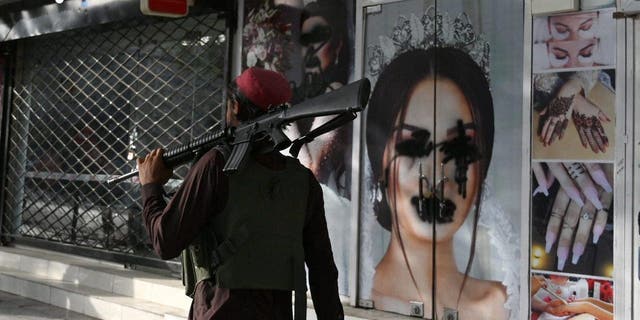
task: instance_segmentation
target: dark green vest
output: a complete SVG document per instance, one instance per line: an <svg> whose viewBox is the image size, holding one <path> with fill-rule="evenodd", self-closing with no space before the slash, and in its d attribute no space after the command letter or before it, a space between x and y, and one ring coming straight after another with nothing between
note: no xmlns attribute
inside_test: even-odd
<svg viewBox="0 0 640 320"><path fill-rule="evenodd" d="M271 170L254 161L249 161L243 170L234 174L229 177L229 199L223 212L215 218L213 224L214 232L219 239L234 238L234 232L248 233L247 239L230 258L223 262L216 272L217 283L220 287L231 288L256 288L293 290L295 286L295 277L300 277L305 284L304 268L303 231L306 212L309 183L308 171L295 159L287 158L286 169L278 171Z"/></svg>
<svg viewBox="0 0 640 320"><path fill-rule="evenodd" d="M276 171L268 169L252 159L247 159L246 168L229 176L229 196L226 207L205 229L183 253L183 279L187 295L192 296L195 284L201 280L214 278L219 286L225 288L242 288L296 290L296 294L307 289L304 265L303 232L309 188L309 172L295 159L287 157L285 170ZM215 270L210 266L220 264Z"/></svg>

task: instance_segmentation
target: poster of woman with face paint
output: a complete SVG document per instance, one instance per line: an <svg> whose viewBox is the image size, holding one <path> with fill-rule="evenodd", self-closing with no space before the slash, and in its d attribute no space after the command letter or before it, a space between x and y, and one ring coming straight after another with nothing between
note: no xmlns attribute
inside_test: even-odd
<svg viewBox="0 0 640 320"><path fill-rule="evenodd" d="M519 236L514 226L519 216L519 196L499 202L492 188L507 189L494 181L510 183L510 188L518 188L520 158L492 172L490 167L495 159L499 164L513 156L494 148L496 141L507 144L506 137L517 132L517 122L506 126L495 121L519 114L520 97L511 93L501 96L492 91L492 85L509 79L491 76L491 40L495 40L498 55L504 56L509 40L479 30L492 31L491 27L478 28L476 17L496 3L469 1L438 2L436 11L433 1L405 1L383 4L377 12L366 16L365 37L365 74L374 85L366 116L363 190L365 195L362 204L360 298L370 300L374 308L402 314L449 319L519 319L518 300ZM514 173L510 182L494 175ZM510 216L502 205L515 208ZM509 68L506 63L496 67L505 71ZM517 67L515 54L512 61L511 67ZM519 8L506 5L516 13ZM505 21L517 25L518 21Z"/></svg>
<svg viewBox="0 0 640 320"><path fill-rule="evenodd" d="M427 296L431 282L429 278L432 259L437 259L440 265L455 265L453 249L453 236L468 216L473 214L476 225L480 207L481 189L490 160L494 133L492 101L487 81L478 65L464 52L453 48L413 49L396 57L382 73L373 92L369 110L368 147L374 179L379 181L381 198L376 211L378 219L391 233L389 248L376 268L372 292L375 305L383 309L394 309L397 297L409 301L413 299L411 291L407 290L405 284L413 282L420 296ZM507 314L502 306L506 300L506 290L501 283L474 279L454 268L439 268L436 285L444 301L453 302L464 318L489 305L496 319L507 319ZM444 166L435 169L437 176L455 177L455 182L435 184L434 179L419 179L415 172L422 167L424 172L433 173L433 159ZM436 256L422 251L419 246L435 241L438 247ZM449 107L446 112L437 115L437 129L433 125L433 106ZM376 144L375 132L389 132L386 145ZM430 226L437 223L437 235L434 239ZM445 207L438 212L433 210L443 203ZM435 62L441 63L435 76ZM441 138L432 143L431 135ZM457 291L467 285L467 291ZM458 303L465 305L464 309L459 308ZM434 96L440 97L438 102L434 101ZM422 61L419 67L414 61ZM418 187L423 183L423 191Z"/></svg>
<svg viewBox="0 0 640 320"><path fill-rule="evenodd" d="M284 73L289 80L293 91L292 105L337 89L351 81L353 66L353 1L342 0L247 0L244 7L243 50L243 67L258 66ZM322 135L302 147L298 155L300 162L312 171L322 186L328 228L336 264L339 271L339 290L342 295L349 295L348 285L351 230L351 189L352 125L348 124ZM314 119L299 121L287 127L286 135L293 140L327 122L332 117L319 117ZM283 150L284 154L289 155L288 150Z"/></svg>
<svg viewBox="0 0 640 320"><path fill-rule="evenodd" d="M353 35L352 5L351 1L341 0L318 0L306 2L302 10L301 19L300 41L302 62L301 66L302 76L300 81L293 85L294 103L336 90L349 82L353 69L351 44ZM348 124L322 135L303 146L298 157L302 163L312 171L322 186L328 227L336 264L339 271L339 290L341 294L348 295L349 290L348 286L351 231L351 180L352 124ZM290 127L288 134L293 138L299 134L295 131L304 132L320 127L333 117L317 117L310 121L299 121Z"/></svg>
<svg viewBox="0 0 640 320"><path fill-rule="evenodd" d="M302 10L300 43L302 47L302 80L293 86L294 95L292 104L338 89L349 82L352 66L351 60L350 37L351 32L349 14L345 0L317 0L307 3ZM299 156L300 160L312 170L320 182L328 185L339 195L348 197L351 191L349 171L351 136L351 126L346 125L319 137L315 140L303 146ZM294 126L291 131L307 132L316 128L330 120L332 116L316 118L308 121L298 121Z"/></svg>
<svg viewBox="0 0 640 320"><path fill-rule="evenodd" d="M616 53L615 46L615 24L613 18L614 8L570 14L535 17L533 21L533 71L538 72L549 70L565 69L578 70L586 68L615 68L615 57Z"/></svg>

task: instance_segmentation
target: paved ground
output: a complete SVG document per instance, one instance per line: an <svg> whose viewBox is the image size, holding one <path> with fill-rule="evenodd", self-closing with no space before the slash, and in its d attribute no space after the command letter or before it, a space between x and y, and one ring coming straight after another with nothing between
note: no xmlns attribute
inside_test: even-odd
<svg viewBox="0 0 640 320"><path fill-rule="evenodd" d="M11 294L6 292L0 291L0 320L41 320L45 319L58 320L96 320L94 318L83 315L64 309L33 300Z"/></svg>

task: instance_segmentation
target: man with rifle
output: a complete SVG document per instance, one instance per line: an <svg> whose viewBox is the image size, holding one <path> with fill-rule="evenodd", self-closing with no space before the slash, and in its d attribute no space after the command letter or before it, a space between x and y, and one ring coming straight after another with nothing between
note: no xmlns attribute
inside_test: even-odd
<svg viewBox="0 0 640 320"><path fill-rule="evenodd" d="M187 294L193 298L188 319L293 319L291 291L295 291L295 320L306 319L306 292L305 261L309 271L309 282L315 311L319 320L344 318L337 287L338 272L334 262L326 224L321 188L312 173L293 158L284 156L276 150L262 153L259 140L252 147L253 152L247 156L243 168L229 175L223 172L228 151L222 146L209 150L192 166L183 183L167 205L163 198L163 186L172 175L172 170L162 162L163 149L156 149L144 158L138 159L139 181L142 186L143 218L155 250L162 259L172 259L182 252L183 278ZM289 101L291 93L288 81L279 73L257 68L248 68L229 85L226 117L227 125L233 127L265 114L271 108Z"/></svg>

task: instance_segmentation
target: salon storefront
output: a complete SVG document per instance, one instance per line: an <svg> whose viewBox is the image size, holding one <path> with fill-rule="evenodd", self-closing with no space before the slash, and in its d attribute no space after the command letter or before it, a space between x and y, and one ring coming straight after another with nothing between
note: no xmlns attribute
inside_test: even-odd
<svg viewBox="0 0 640 320"><path fill-rule="evenodd" d="M132 265L179 270L179 261L162 261L154 256L139 216L139 186L128 181L110 188L105 181L135 168L134 159L156 147L180 144L223 126L225 83L248 67L257 66L285 73L293 88L292 106L362 78L371 80L372 91L367 108L353 123L319 137L302 148L297 158L314 172L323 190L327 222L339 276L339 290L345 305L428 319L640 319L639 233L640 177L637 164L640 152L640 116L634 112L638 99L636 51L640 34L635 12L640 12L640 0L523 0L241 0L218 6L195 0L187 16L171 18L140 14L137 1L75 1L31 3L0 0L0 100L2 108L2 180L0 236L4 245L21 244ZM285 134L294 139L329 120L318 118L289 125ZM177 187L188 170L178 169L167 190Z"/></svg>

